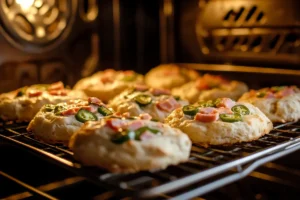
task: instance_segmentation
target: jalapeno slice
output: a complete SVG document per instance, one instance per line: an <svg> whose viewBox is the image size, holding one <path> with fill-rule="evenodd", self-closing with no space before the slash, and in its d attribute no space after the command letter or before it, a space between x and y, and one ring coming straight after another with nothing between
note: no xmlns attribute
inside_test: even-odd
<svg viewBox="0 0 300 200"><path fill-rule="evenodd" d="M174 95L176 96L173 96L176 101L177 101L181 100L180 96Z"/></svg>
<svg viewBox="0 0 300 200"><path fill-rule="evenodd" d="M235 122L242 121L242 116L236 113L232 114L221 114L219 115L221 120L225 122Z"/></svg>
<svg viewBox="0 0 300 200"><path fill-rule="evenodd" d="M99 106L98 108L98 112L104 116L108 116L113 114L113 112L104 106Z"/></svg>
<svg viewBox="0 0 300 200"><path fill-rule="evenodd" d="M271 86L271 91L276 92L278 92L284 89L286 87L284 86L273 86L272 88Z"/></svg>
<svg viewBox="0 0 300 200"><path fill-rule="evenodd" d="M243 105L236 105L232 107L231 110L235 113L242 115L249 115L250 113L249 109L245 106Z"/></svg>
<svg viewBox="0 0 300 200"><path fill-rule="evenodd" d="M185 107L184 105L182 109L184 114L187 115L193 116L197 114L198 110L199 109L195 106L191 105L186 105Z"/></svg>
<svg viewBox="0 0 300 200"><path fill-rule="evenodd" d="M136 134L135 133L134 131L125 131L117 133L111 137L111 141L114 143L119 144L121 144L129 140L130 140L134 139Z"/></svg>
<svg viewBox="0 0 300 200"><path fill-rule="evenodd" d="M122 80L128 82L134 81L137 77L137 74L131 74L133 75L128 75L124 76Z"/></svg>
<svg viewBox="0 0 300 200"><path fill-rule="evenodd" d="M25 93L23 91L19 91L16 96L16 97L20 97L24 95Z"/></svg>
<svg viewBox="0 0 300 200"><path fill-rule="evenodd" d="M218 104L220 104L222 100L223 99L219 98L215 100L214 99L213 103L215 107L218 107Z"/></svg>
<svg viewBox="0 0 300 200"><path fill-rule="evenodd" d="M44 107L44 111L48 112L52 112L55 108L55 105L50 104L46 104Z"/></svg>
<svg viewBox="0 0 300 200"><path fill-rule="evenodd" d="M15 98L18 97L24 96L26 92L27 88L26 86L21 88L20 88L18 92L15 97Z"/></svg>
<svg viewBox="0 0 300 200"><path fill-rule="evenodd" d="M255 95L259 98L263 98L266 94L266 92L259 92Z"/></svg>
<svg viewBox="0 0 300 200"><path fill-rule="evenodd" d="M210 100L205 102L200 102L198 103L199 107L203 108L206 107L215 107L215 105L214 101Z"/></svg>
<svg viewBox="0 0 300 200"><path fill-rule="evenodd" d="M140 136L146 131L148 130L149 131L154 134L156 134L160 131L158 130L154 129L144 126L146 127L142 127L136 130L135 131L135 138L136 140L140 140Z"/></svg>
<svg viewBox="0 0 300 200"><path fill-rule="evenodd" d="M151 96L143 94L139 94L141 95L136 96L134 99L137 104L141 106L145 106L150 104L152 101L152 100Z"/></svg>
<svg viewBox="0 0 300 200"><path fill-rule="evenodd" d="M55 115L59 115L68 108L64 107L66 106L61 105L57 105L56 107L55 105L54 111Z"/></svg>
<svg viewBox="0 0 300 200"><path fill-rule="evenodd" d="M77 120L83 123L87 121L96 121L98 119L96 115L93 113L89 111L82 109L81 109L76 113L75 117Z"/></svg>

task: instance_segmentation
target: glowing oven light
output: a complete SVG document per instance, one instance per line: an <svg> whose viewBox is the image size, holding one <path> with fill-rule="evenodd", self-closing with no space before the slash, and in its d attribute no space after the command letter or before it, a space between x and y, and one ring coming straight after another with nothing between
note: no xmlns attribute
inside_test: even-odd
<svg viewBox="0 0 300 200"><path fill-rule="evenodd" d="M34 1L35 0L16 0L16 3L19 4L22 9L27 10L28 9L33 5Z"/></svg>

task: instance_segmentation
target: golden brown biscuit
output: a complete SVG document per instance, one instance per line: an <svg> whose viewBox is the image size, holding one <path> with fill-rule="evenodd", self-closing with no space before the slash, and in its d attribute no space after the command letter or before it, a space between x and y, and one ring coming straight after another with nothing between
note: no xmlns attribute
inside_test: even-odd
<svg viewBox="0 0 300 200"><path fill-rule="evenodd" d="M67 102L56 104L48 104L44 105L41 109L31 121L28 127L27 126L27 131L32 132L36 138L48 143L60 143L67 144L71 136L82 126L84 122L91 120L99 120L105 116L114 114L100 100L94 97L89 97L89 100L71 100Z"/></svg>
<svg viewBox="0 0 300 200"><path fill-rule="evenodd" d="M56 104L61 102L65 102L71 99L87 98L85 94L81 91L72 90L64 88L63 82L58 82L51 84L42 84L27 86L11 92L2 94L0 96L0 118L7 121L11 120L30 121L40 109L43 105L48 104Z"/></svg>
<svg viewBox="0 0 300 200"><path fill-rule="evenodd" d="M191 105L176 109L166 118L165 122L171 126L180 129L190 137L193 142L198 143L204 146L215 145L224 145L250 141L255 140L271 131L273 127L272 122L256 107L248 103L237 103L228 98L221 98L214 101L203 102L198 105Z"/></svg>
<svg viewBox="0 0 300 200"><path fill-rule="evenodd" d="M190 82L186 84L181 87L175 88L172 90L172 94L180 96L182 98L187 99L190 103L194 103L200 101L220 98L225 97L231 98L236 100L244 93L248 91L248 87L245 83L237 81L230 81L220 76L206 74L195 81Z"/></svg>
<svg viewBox="0 0 300 200"><path fill-rule="evenodd" d="M117 95L119 94L129 87L136 84L142 84L144 80L143 75L136 73L132 70L124 71L118 71L111 69L106 70L98 72L89 77L84 78L80 80L75 84L74 89L83 90L88 96L92 96L96 97L100 99L106 103Z"/></svg>
<svg viewBox="0 0 300 200"><path fill-rule="evenodd" d="M175 87L178 87L186 83L197 79L199 75L195 70L188 69L180 67L174 64L162 64L150 70L145 76L145 81L148 86L155 88L160 88L171 89Z"/></svg>
<svg viewBox="0 0 300 200"><path fill-rule="evenodd" d="M273 122L283 122L281 123L292 121L298 121L300 118L300 89L295 86L276 86L269 88L265 88L258 90L252 90L249 92L244 94L239 100L239 102L247 102L252 104L257 107Z"/></svg>
<svg viewBox="0 0 300 200"><path fill-rule="evenodd" d="M172 96L170 91L165 89L149 88L142 87L140 88L134 87L136 88L130 88L114 98L108 105L113 108L116 112L121 113L128 113L132 116L139 116L140 114L147 113L151 115L155 119L162 122L173 110L184 105L186 105L189 103L186 101Z"/></svg>
<svg viewBox="0 0 300 200"><path fill-rule="evenodd" d="M83 164L89 166L97 166L113 172L128 172L132 173L144 170L150 170L163 169L170 165L175 165L188 160L191 148L191 142L187 136L179 130L158 122L154 122L149 120L133 119L105 118L100 121L94 122L88 122L76 133L72 136L69 146L74 153L74 157Z"/></svg>

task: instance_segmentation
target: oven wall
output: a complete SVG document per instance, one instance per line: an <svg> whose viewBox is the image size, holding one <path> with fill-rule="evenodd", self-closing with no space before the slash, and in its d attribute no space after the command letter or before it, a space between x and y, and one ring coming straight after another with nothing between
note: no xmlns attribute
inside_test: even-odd
<svg viewBox="0 0 300 200"><path fill-rule="evenodd" d="M65 83L71 86L80 78L90 75L95 71L107 68L124 69L132 69L142 73L146 72L152 67L159 64L159 0L146 2L141 0L128 1L114 0L104 0L100 1L88 0L71 0L59 1L57 0L55 5L49 9L49 13L56 9L59 2L65 2L70 3L69 8L74 8L72 13L73 20L67 19L68 30L63 32L61 37L56 40L50 40L46 43L41 44L34 41L27 41L19 37L18 32L11 31L12 26L7 23L7 16L11 13L15 15L19 14L29 22L22 24L35 27L34 23L30 23L28 13L14 12L8 5L4 4L5 8L9 8L7 13L3 12L0 16L0 93L9 91L25 85L40 83L49 83L61 80ZM26 28L20 31L26 32ZM14 19L11 23L18 21ZM60 40L59 44L55 46Z"/></svg>

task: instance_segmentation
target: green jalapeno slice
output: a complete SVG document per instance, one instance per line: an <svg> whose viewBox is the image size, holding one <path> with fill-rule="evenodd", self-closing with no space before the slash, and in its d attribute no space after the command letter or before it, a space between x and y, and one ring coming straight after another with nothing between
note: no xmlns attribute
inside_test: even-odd
<svg viewBox="0 0 300 200"><path fill-rule="evenodd" d="M75 117L77 120L83 123L87 121L96 121L98 119L97 116L93 113L87 110L81 109L76 113Z"/></svg>
<svg viewBox="0 0 300 200"><path fill-rule="evenodd" d="M57 105L56 107L55 105L54 111L55 115L59 115L64 111L68 109L64 106L62 105L61 105Z"/></svg>
<svg viewBox="0 0 300 200"><path fill-rule="evenodd" d="M263 98L266 94L266 92L259 92L255 95L259 98Z"/></svg>
<svg viewBox="0 0 300 200"><path fill-rule="evenodd" d="M198 103L199 107L203 108L206 107L215 107L215 105L214 101L210 100L205 102L200 102Z"/></svg>
<svg viewBox="0 0 300 200"><path fill-rule="evenodd" d="M158 130L154 129L144 126L146 127L142 127L136 130L135 131L135 138L136 140L140 140L140 136L146 131L148 130L149 131L154 134L156 134L160 131Z"/></svg>
<svg viewBox="0 0 300 200"><path fill-rule="evenodd" d="M198 110L198 107L191 105L186 105L185 107L184 105L182 109L184 114L187 115L193 116L197 114Z"/></svg>
<svg viewBox="0 0 300 200"><path fill-rule="evenodd" d="M121 144L129 140L130 140L134 139L136 134L135 133L134 131L122 131L124 132L119 132L113 135L111 139L112 142L117 144Z"/></svg>
<svg viewBox="0 0 300 200"><path fill-rule="evenodd" d="M44 111L48 112L52 112L55 108L57 106L50 104L46 104L44 107Z"/></svg>
<svg viewBox="0 0 300 200"><path fill-rule="evenodd" d="M235 122L242 121L242 116L238 114L234 113L235 114L221 114L219 115L221 120L225 122Z"/></svg>
<svg viewBox="0 0 300 200"><path fill-rule="evenodd" d="M236 105L232 107L231 110L235 113L242 115L249 115L250 113L250 111L246 106L242 105Z"/></svg>
<svg viewBox="0 0 300 200"><path fill-rule="evenodd" d="M278 92L284 89L286 87L284 86L273 86L272 88L271 86L271 91L276 92Z"/></svg>
<svg viewBox="0 0 300 200"><path fill-rule="evenodd" d="M113 112L104 106L99 106L98 108L98 112L104 116L108 116L113 114Z"/></svg>
<svg viewBox="0 0 300 200"><path fill-rule="evenodd" d="M141 106L145 106L150 104L152 101L152 100L151 96L143 94L139 94L141 95L137 95L134 99L137 104Z"/></svg>

